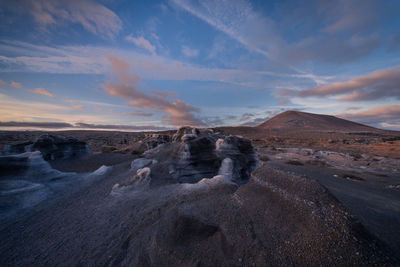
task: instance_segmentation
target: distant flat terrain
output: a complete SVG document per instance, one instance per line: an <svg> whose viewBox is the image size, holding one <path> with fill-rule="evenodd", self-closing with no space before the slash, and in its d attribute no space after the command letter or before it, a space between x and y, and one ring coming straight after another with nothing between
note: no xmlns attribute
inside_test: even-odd
<svg viewBox="0 0 400 267"><path fill-rule="evenodd" d="M0 176L1 204L5 207L19 201L18 196L26 196L26 190L39 190L34 199L42 204L23 209L20 216L13 217L0 227L0 265L9 266L39 265L44 266L66 265L139 266L195 266L228 265L232 266L295 265L397 265L400 260L400 132L362 128L347 130L317 130L308 128L228 127L209 129L182 128L178 132L140 133L98 131L16 132L0 131L0 144L4 147L36 140L40 135L47 134L76 137L86 142L92 153L76 158L38 161L36 152L27 152L28 159L10 156L16 166L30 160L41 164L29 172L40 176L23 176L24 170L12 169ZM21 184L21 179L29 180L15 199L8 198L14 187ZM46 201L37 197L47 197Z"/></svg>

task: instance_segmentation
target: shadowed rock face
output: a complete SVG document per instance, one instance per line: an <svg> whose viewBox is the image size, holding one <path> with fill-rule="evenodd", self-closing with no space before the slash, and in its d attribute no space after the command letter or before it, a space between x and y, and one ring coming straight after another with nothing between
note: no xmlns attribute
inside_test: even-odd
<svg viewBox="0 0 400 267"><path fill-rule="evenodd" d="M34 142L26 142L18 144L11 145L7 145L4 150L4 154L9 155L22 153L26 152L39 151L41 152L45 160L66 159L86 155L90 153L90 151L86 143L78 139L73 137L69 137L49 135L42 135Z"/></svg>
<svg viewBox="0 0 400 267"><path fill-rule="evenodd" d="M255 169L257 162L257 157L250 141L241 137L233 136L228 136L210 129L200 129L189 127L181 127L172 138L172 142L163 144L155 148L144 153L146 159L154 159L157 163L151 166L152 172L154 170L159 177L169 177L171 182L186 183L196 183L204 178L211 178L217 175L221 171L226 174L227 170L221 170L222 162L227 159L232 162L232 168L229 172L230 179L234 182L240 184L247 181L250 177L251 171ZM143 159L138 159L131 166L140 166Z"/></svg>
<svg viewBox="0 0 400 267"><path fill-rule="evenodd" d="M148 150L156 147L161 144L167 143L171 141L171 139L169 135L153 134L151 134L145 138L144 142L146 145ZM146 140L149 139L151 140Z"/></svg>

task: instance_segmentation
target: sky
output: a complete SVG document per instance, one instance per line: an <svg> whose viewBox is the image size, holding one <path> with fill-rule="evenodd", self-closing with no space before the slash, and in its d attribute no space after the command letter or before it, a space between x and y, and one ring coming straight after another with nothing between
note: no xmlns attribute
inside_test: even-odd
<svg viewBox="0 0 400 267"><path fill-rule="evenodd" d="M400 0L282 0L278 1L214 0L200 0L135 1L111 0L98 1L88 0L1 0L0 5L0 129L113 129L130 131L171 129L185 125L208 127L231 125L254 126L283 111L292 110L332 115L384 129L400 129Z"/></svg>

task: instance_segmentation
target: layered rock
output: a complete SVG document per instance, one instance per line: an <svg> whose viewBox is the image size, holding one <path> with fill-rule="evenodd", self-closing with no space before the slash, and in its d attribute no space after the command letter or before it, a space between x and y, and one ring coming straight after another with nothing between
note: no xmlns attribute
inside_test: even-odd
<svg viewBox="0 0 400 267"><path fill-rule="evenodd" d="M155 171L158 177L163 177L171 183L196 183L205 178L211 178L219 174L223 173L229 176L231 180L239 184L247 181L250 177L250 173L256 167L257 161L257 156L250 141L246 139L236 136L227 136L220 132L216 132L212 129L199 129L191 127L181 127L172 137L172 142L162 144L144 153L145 159L137 159L132 164L132 169L137 169L145 167L149 167Z"/></svg>
<svg viewBox="0 0 400 267"><path fill-rule="evenodd" d="M34 142L26 142L18 144L8 145L4 148L3 154L8 155L17 154L27 152L40 151L42 154L44 159L46 160L65 159L82 156L91 153L86 143L78 139L73 137L69 137L49 135L42 135Z"/></svg>

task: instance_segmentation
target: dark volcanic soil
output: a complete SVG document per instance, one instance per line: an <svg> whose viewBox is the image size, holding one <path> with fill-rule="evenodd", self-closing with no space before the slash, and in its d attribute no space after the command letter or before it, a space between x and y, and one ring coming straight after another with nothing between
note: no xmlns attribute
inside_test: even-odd
<svg viewBox="0 0 400 267"><path fill-rule="evenodd" d="M325 132L308 134L287 132L277 137L273 131L263 135L260 131L250 131L246 128L227 129L223 131L239 133L252 139L260 159L259 165L247 183L236 183L228 182L219 176L192 184L172 182L156 175L169 169L162 169L162 157L173 158L167 151L161 151L151 165L150 183L138 184L138 175L130 167L132 159L144 156L124 147L134 145L129 139L125 145L122 138L129 138L130 133L88 132L79 132L77 137L88 141L92 149L103 147L100 141L103 135L107 146L117 146L120 153L97 153L76 159L50 161L52 167L64 172L88 173L103 165L114 166L105 174L100 176L92 183L33 208L31 212L16 218L13 223L0 229L0 266L227 266L309 266L355 266L398 265L400 252L400 218L399 161L397 133L384 132L373 135ZM0 133L1 143L18 142L5 133ZM144 134L132 133L136 141L147 138ZM74 135L74 131L65 134Z"/></svg>
<svg viewBox="0 0 400 267"><path fill-rule="evenodd" d="M129 161L116 166L112 172L94 186L87 187L40 210L34 215L21 219L11 226L1 231L0 264L7 266L112 266L116 265L131 266L218 266L222 265L237 266L294 265L368 265L392 263L383 245L373 239L318 183L263 167L255 171L250 182L240 187L233 185L219 185L199 190L181 185L153 188L145 192L132 191L124 194L110 195L112 185L125 181Z"/></svg>

